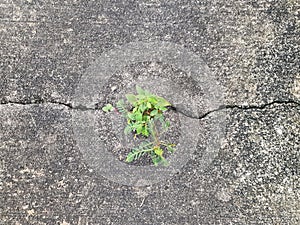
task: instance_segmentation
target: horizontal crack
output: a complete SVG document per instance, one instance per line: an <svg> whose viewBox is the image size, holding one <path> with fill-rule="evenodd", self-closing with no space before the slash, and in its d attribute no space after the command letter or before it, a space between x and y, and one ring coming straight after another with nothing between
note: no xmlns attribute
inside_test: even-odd
<svg viewBox="0 0 300 225"><path fill-rule="evenodd" d="M200 120L206 117L212 113L226 109L239 109L244 110L259 109L261 110L266 108L269 106L276 105L276 104L280 105L285 104L294 104L300 106L300 103L293 100L276 100L274 101L260 105L250 105L246 106L240 105L222 105L217 108L207 112L199 116L194 116L182 111L183 110L178 109L175 107L169 107L173 110L187 117L194 119L200 119Z"/></svg>
<svg viewBox="0 0 300 225"><path fill-rule="evenodd" d="M38 105L49 104L62 105L70 109L75 110L86 111L91 110L95 110L96 108L97 107L91 108L93 107L89 107L82 105L74 106L70 103L66 103L55 101L40 101L26 102L8 101L6 102L1 102L0 105L10 104L23 105Z"/></svg>
<svg viewBox="0 0 300 225"><path fill-rule="evenodd" d="M215 109L209 111L199 116L195 116L181 110L173 106L170 107L170 109L192 119L202 119L215 112L220 111L226 109L239 109L244 110L259 109L261 110L266 108L266 107L278 104L278 105L287 104L294 104L300 106L300 102L299 102L292 100L276 100L271 102L260 105L250 105L246 106L242 105L222 105ZM87 111L92 110L96 110L101 109L97 105L96 103L94 107L89 107L82 105L73 106L71 103L66 103L55 101L45 101L23 102L11 101L7 101L5 102L1 102L0 105L10 104L23 105L36 105L49 104L62 105L72 110Z"/></svg>

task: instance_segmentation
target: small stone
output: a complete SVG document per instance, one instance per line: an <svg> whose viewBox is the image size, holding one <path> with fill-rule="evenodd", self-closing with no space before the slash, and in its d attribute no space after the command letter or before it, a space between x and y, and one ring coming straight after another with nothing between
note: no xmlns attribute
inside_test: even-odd
<svg viewBox="0 0 300 225"><path fill-rule="evenodd" d="M27 210L27 214L30 215L34 215L35 212L34 209L30 209L32 210Z"/></svg>
<svg viewBox="0 0 300 225"><path fill-rule="evenodd" d="M27 210L29 206L27 205L23 206L22 205L22 209L26 210L26 208Z"/></svg>
<svg viewBox="0 0 300 225"><path fill-rule="evenodd" d="M280 127L276 127L274 128L277 134L282 135L283 133L282 129Z"/></svg>
<svg viewBox="0 0 300 225"><path fill-rule="evenodd" d="M59 224L61 225L71 225L69 223L64 220L62 220L64 221Z"/></svg>
<svg viewBox="0 0 300 225"><path fill-rule="evenodd" d="M112 86L111 89L112 92L116 90L117 90L117 86Z"/></svg>

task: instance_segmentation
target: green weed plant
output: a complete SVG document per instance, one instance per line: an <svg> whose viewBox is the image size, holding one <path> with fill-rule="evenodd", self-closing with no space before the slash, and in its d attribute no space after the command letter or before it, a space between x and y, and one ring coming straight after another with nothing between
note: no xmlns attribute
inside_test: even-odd
<svg viewBox="0 0 300 225"><path fill-rule="evenodd" d="M166 99L155 95L146 90L136 85L137 94L126 94L127 103L122 99L117 102L116 107L109 103L105 105L102 109L105 112L110 112L115 111L120 113L127 119L127 125L124 130L125 134L133 133L135 134L135 138L140 135L146 137L147 141L143 142L137 147L133 148L127 156L126 161L129 163L139 159L145 154L149 154L155 167L160 164L164 165L168 165L168 161L164 158L164 152L168 151L172 153L175 151L175 144L169 143L160 139L162 134L166 132L170 126L170 122L165 119L164 114L171 105Z"/></svg>

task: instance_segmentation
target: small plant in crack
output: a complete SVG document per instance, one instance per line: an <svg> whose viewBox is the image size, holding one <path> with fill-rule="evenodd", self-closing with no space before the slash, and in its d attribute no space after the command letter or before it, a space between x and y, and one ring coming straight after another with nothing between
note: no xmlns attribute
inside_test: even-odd
<svg viewBox="0 0 300 225"><path fill-rule="evenodd" d="M162 134L166 132L170 126L170 122L165 119L164 114L171 105L166 99L155 95L146 90L145 90L138 86L136 86L137 95L131 94L126 94L127 103L122 99L117 102L116 107L110 104L107 104L101 109L105 112L115 111L120 113L127 119L127 125L124 130L125 134L134 133L134 138L140 135L146 137L147 141L143 142L138 146L132 149L130 153L127 155L126 162L130 163L141 158L144 154L149 154L154 165L162 164L163 165L168 165L168 161L164 158L164 152L168 151L172 153L175 151L175 144L169 143L160 139Z"/></svg>

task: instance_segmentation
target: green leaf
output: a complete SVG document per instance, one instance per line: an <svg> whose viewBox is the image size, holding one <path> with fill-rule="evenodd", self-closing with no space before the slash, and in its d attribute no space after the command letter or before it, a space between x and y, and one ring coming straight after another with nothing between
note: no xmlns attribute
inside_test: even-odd
<svg viewBox="0 0 300 225"><path fill-rule="evenodd" d="M128 95L125 95L129 103L131 103L133 105L136 103L137 99L135 95L131 94L126 94Z"/></svg>
<svg viewBox="0 0 300 225"><path fill-rule="evenodd" d="M145 96L149 97L150 96L153 94L149 92L150 91L145 90Z"/></svg>
<svg viewBox="0 0 300 225"><path fill-rule="evenodd" d="M137 134L141 134L143 129L143 125L141 124L139 124L136 128L136 130Z"/></svg>
<svg viewBox="0 0 300 225"><path fill-rule="evenodd" d="M134 113L128 113L127 116L130 120L135 120L136 118L136 114Z"/></svg>
<svg viewBox="0 0 300 225"><path fill-rule="evenodd" d="M158 114L158 110L156 108L155 110L151 111L150 116L156 116Z"/></svg>
<svg viewBox="0 0 300 225"><path fill-rule="evenodd" d="M156 167L159 163L160 164L167 165L168 163L165 159L164 157L160 156L159 156L153 152L151 155L152 162L153 162Z"/></svg>
<svg viewBox="0 0 300 225"><path fill-rule="evenodd" d="M163 150L159 147L158 147L154 148L154 150L155 154L161 157L162 157L163 153Z"/></svg>
<svg viewBox="0 0 300 225"><path fill-rule="evenodd" d="M170 126L170 122L168 121L161 121L162 126L166 131Z"/></svg>
<svg viewBox="0 0 300 225"><path fill-rule="evenodd" d="M139 111L143 113L147 108L146 103L141 103L143 104L139 105Z"/></svg>
<svg viewBox="0 0 300 225"><path fill-rule="evenodd" d="M156 117L156 119L158 119L162 125L165 123L165 117L161 114L157 114Z"/></svg>
<svg viewBox="0 0 300 225"><path fill-rule="evenodd" d="M107 104L101 109L105 112L109 112L114 110L114 108L111 104Z"/></svg>
<svg viewBox="0 0 300 225"><path fill-rule="evenodd" d="M142 87L136 86L136 90L139 96L140 95L145 95L145 91L141 88Z"/></svg>
<svg viewBox="0 0 300 225"><path fill-rule="evenodd" d="M135 161L135 156L137 155L133 152L131 152L127 155L126 162L130 162L129 163L133 161L134 159Z"/></svg>
<svg viewBox="0 0 300 225"><path fill-rule="evenodd" d="M159 109L164 112L168 110L166 107L160 107Z"/></svg>
<svg viewBox="0 0 300 225"><path fill-rule="evenodd" d="M130 107L124 103L124 100L120 100L117 104L117 109L124 115L128 122L128 124L124 130L125 134L133 131L137 134L147 137L151 136L151 141L146 145L141 145L134 149L127 155L126 162L131 162L140 158L144 154L150 154L152 160L155 165L161 164L165 165L169 162L163 157L164 151L169 151L173 153L174 149L172 144L165 144L162 140L158 140L159 138L159 134L157 130L154 126L155 121L160 121L160 124L166 131L170 124L167 120L166 122L163 113L165 111L169 109L166 107L171 105L167 100L161 97L154 95L140 87L136 86L137 95L131 94L127 94L126 97L129 103L133 106L132 110L126 109ZM163 149L159 146L161 144L167 149Z"/></svg>
<svg viewBox="0 0 300 225"><path fill-rule="evenodd" d="M170 123L171 122L167 121L165 123L166 128L170 127Z"/></svg>
<svg viewBox="0 0 300 225"><path fill-rule="evenodd" d="M152 106L150 102L147 102L147 105L146 105L149 110L150 108L151 110Z"/></svg>
<svg viewBox="0 0 300 225"><path fill-rule="evenodd" d="M176 150L172 147L173 145L174 144L170 144L167 146L167 150L172 153Z"/></svg>
<svg viewBox="0 0 300 225"><path fill-rule="evenodd" d="M152 144L150 143L143 143L137 148L135 148L127 155L126 162L131 162L138 159L142 156L147 152L151 152L152 149L148 147Z"/></svg>
<svg viewBox="0 0 300 225"><path fill-rule="evenodd" d="M157 166L161 160L159 157L152 157L152 161L155 166Z"/></svg>
<svg viewBox="0 0 300 225"><path fill-rule="evenodd" d="M146 122L150 119L150 116L146 115L143 115L143 121Z"/></svg>
<svg viewBox="0 0 300 225"><path fill-rule="evenodd" d="M144 126L142 132L143 135L147 137L149 136L149 132L146 126Z"/></svg>
<svg viewBox="0 0 300 225"><path fill-rule="evenodd" d="M142 142L139 147L140 149L144 149L144 150L149 148L150 144L151 145L153 144L150 142Z"/></svg>
<svg viewBox="0 0 300 225"><path fill-rule="evenodd" d="M157 103L158 106L162 107L171 106L171 105L168 101L161 97L157 97L158 102Z"/></svg>
<svg viewBox="0 0 300 225"><path fill-rule="evenodd" d="M143 116L142 113L138 112L136 112L135 115L135 120L138 121L142 121L143 120Z"/></svg>
<svg viewBox="0 0 300 225"><path fill-rule="evenodd" d="M157 103L158 102L155 96L152 96L148 98L148 100L151 104L155 106Z"/></svg>
<svg viewBox="0 0 300 225"><path fill-rule="evenodd" d="M123 114L124 115L128 114L127 113L127 109L125 108L125 104L123 99L122 99L118 101L116 105L117 108L119 112Z"/></svg>

